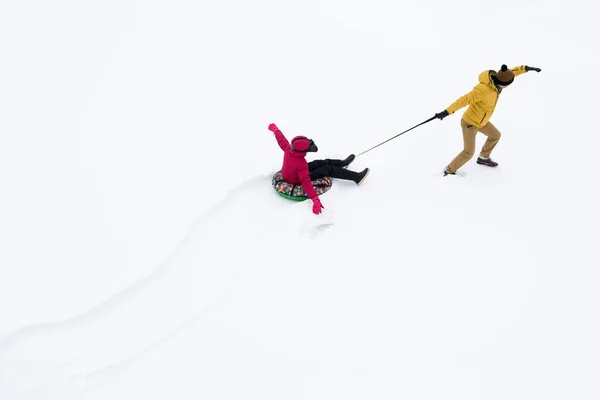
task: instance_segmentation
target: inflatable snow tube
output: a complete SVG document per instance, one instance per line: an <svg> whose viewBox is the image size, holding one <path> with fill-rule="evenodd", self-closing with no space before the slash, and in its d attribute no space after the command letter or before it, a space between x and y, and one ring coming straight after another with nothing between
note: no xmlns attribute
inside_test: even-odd
<svg viewBox="0 0 600 400"><path fill-rule="evenodd" d="M283 197L291 200L302 201L308 199L307 195L301 184L292 184L287 182L283 179L281 171L279 171L272 177L272 184L277 193ZM330 189L332 185L332 178L328 177L319 178L312 181L313 186L318 195L321 195Z"/></svg>

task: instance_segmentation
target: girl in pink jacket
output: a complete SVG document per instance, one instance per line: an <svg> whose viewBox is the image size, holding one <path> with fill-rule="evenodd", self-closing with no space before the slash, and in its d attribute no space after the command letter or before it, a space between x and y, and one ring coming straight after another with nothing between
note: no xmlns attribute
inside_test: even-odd
<svg viewBox="0 0 600 400"><path fill-rule="evenodd" d="M281 170L283 179L290 184L301 184L307 195L313 202L313 214L320 214L323 207L317 194L312 185L312 181L319 178L328 177L354 181L358 186L362 183L369 173L369 168L365 168L362 172L357 172L345 169L356 157L352 154L344 160L334 159L324 159L307 162L305 158L307 152L317 152L318 149L313 140L309 139L304 136L295 136L290 143L276 125L272 123L267 127L275 136L280 147L284 152L283 166Z"/></svg>

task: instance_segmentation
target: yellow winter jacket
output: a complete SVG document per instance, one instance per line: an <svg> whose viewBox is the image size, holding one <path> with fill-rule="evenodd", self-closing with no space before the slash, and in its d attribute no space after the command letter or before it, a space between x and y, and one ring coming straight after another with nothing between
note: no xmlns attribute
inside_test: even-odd
<svg viewBox="0 0 600 400"><path fill-rule="evenodd" d="M461 97L448 107L446 110L450 115L469 104L469 107L462 117L468 124L478 127L482 127L487 124L493 113L501 91L495 87L492 78L497 72L493 70L486 70L479 75L479 83L468 93ZM515 76L526 73L525 64L511 69Z"/></svg>

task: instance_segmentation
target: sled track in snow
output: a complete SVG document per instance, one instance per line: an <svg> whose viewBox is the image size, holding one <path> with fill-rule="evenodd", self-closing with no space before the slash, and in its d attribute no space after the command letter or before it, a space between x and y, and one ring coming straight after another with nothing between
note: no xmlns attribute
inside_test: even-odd
<svg viewBox="0 0 600 400"><path fill-rule="evenodd" d="M0 355L13 344L31 335L44 332L51 332L70 327L74 327L89 320L108 313L115 307L133 297L141 290L158 279L169 270L170 265L178 254L188 243L194 231L200 227L211 215L238 197L242 192L252 188L258 183L271 179L271 175L260 175L242 182L228 191L222 200L193 222L188 231L178 243L169 256L148 274L120 291L111 295L107 299L83 312L67 318L50 322L45 322L23 326L7 334L0 343ZM169 337L181 328L181 326L175 329ZM186 325L196 317L194 317L182 325ZM161 342L167 339L164 338L157 341Z"/></svg>
<svg viewBox="0 0 600 400"><path fill-rule="evenodd" d="M213 304L218 302L221 292L205 305L202 310L196 312L184 321L179 324L161 337L143 347L134 353L104 366L95 369L61 377L53 383L75 381L82 381L86 383L90 380L101 379L105 378L129 367L145 357L175 336L184 331L185 328L193 324L209 310ZM43 384L30 387L27 390L45 390L53 384ZM232 282L237 278L233 275L228 281Z"/></svg>

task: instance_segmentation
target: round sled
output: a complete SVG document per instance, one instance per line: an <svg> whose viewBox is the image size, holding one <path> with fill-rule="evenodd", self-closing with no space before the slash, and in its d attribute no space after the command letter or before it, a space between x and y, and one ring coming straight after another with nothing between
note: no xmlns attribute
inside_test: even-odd
<svg viewBox="0 0 600 400"><path fill-rule="evenodd" d="M281 196L288 199L296 201L303 201L309 198L307 195L301 184L292 184L287 182L283 179L281 171L279 171L272 177L272 185L276 192ZM328 177L313 179L312 184L317 194L320 195L324 193L330 189L332 185L332 178Z"/></svg>

